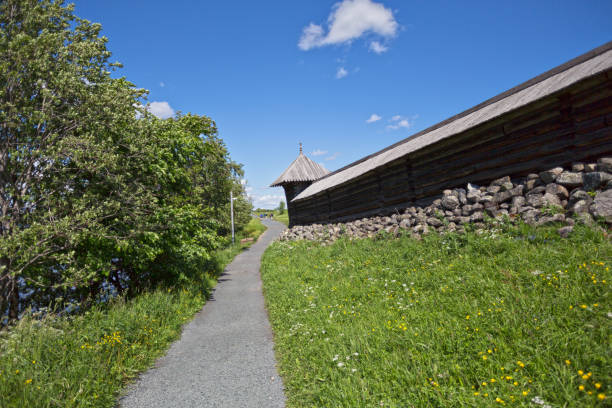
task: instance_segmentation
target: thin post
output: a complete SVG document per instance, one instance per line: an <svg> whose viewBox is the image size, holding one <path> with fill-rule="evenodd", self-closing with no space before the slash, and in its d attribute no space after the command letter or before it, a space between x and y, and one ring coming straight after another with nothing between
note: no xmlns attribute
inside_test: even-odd
<svg viewBox="0 0 612 408"><path fill-rule="evenodd" d="M230 191L230 202L231 220L231 224L232 242L232 246L235 242L234 225L234 220L233 201L234 201L233 196L233 192Z"/></svg>

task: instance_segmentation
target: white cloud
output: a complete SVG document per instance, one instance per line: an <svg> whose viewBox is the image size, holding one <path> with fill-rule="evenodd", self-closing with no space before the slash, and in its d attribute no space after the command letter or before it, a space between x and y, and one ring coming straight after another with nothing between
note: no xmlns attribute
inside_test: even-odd
<svg viewBox="0 0 612 408"><path fill-rule="evenodd" d="M280 202L281 201L285 202L285 196L277 194L263 194L265 195L250 194L249 197L252 201L254 209L255 208L272 209L277 208Z"/></svg>
<svg viewBox="0 0 612 408"><path fill-rule="evenodd" d="M323 150L317 149L311 152L312 157L313 156L318 156L327 154L328 152L327 150Z"/></svg>
<svg viewBox="0 0 612 408"><path fill-rule="evenodd" d="M339 79L346 77L348 75L348 71L343 67L339 67L336 74L336 78Z"/></svg>
<svg viewBox="0 0 612 408"><path fill-rule="evenodd" d="M390 124L386 126L386 130L397 130L402 128L407 129L412 127L415 119L417 119L418 115L414 115L409 118L403 117L400 115L395 115L389 120Z"/></svg>
<svg viewBox="0 0 612 408"><path fill-rule="evenodd" d="M370 43L369 50L377 54L381 54L387 51L388 49L388 47L384 46L384 45L377 41L373 41Z"/></svg>
<svg viewBox="0 0 612 408"><path fill-rule="evenodd" d="M334 5L327 22L327 34L321 25L311 23L303 29L302 35L297 46L304 51L317 47L336 44L349 43L367 33L371 32L386 38L395 36L398 29L398 24L395 19L392 11L380 3L376 3L371 0L344 0Z"/></svg>
<svg viewBox="0 0 612 408"><path fill-rule="evenodd" d="M314 23L310 23L308 26L303 29L302 35L298 43L298 47L303 50L308 50L316 46L320 42L323 35L323 28L319 25L315 25Z"/></svg>
<svg viewBox="0 0 612 408"><path fill-rule="evenodd" d="M369 119L366 120L366 123L372 123L378 121L382 119L382 117L374 113L374 114L371 115Z"/></svg>
<svg viewBox="0 0 612 408"><path fill-rule="evenodd" d="M155 101L150 103L147 107L147 110L157 117L163 119L169 118L173 116L175 112L173 108L165 101L159 102Z"/></svg>
<svg viewBox="0 0 612 408"><path fill-rule="evenodd" d="M334 160L338 157L340 153L337 152L332 155L325 158L326 161L330 161Z"/></svg>
<svg viewBox="0 0 612 408"><path fill-rule="evenodd" d="M159 86L163 88L164 86L165 88L165 83L164 82L160 82L159 85Z"/></svg>

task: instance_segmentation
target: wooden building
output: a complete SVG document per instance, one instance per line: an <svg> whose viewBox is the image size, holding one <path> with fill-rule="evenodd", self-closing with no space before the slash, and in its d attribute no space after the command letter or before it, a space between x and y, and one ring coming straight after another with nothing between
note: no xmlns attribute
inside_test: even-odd
<svg viewBox="0 0 612 408"><path fill-rule="evenodd" d="M290 226L295 225L292 223L293 215L293 207L292 200L315 181L328 174L330 172L319 164L310 159L303 154L302 145L300 142L299 149L299 155L281 175L269 186L274 187L282 186L285 192L286 200L290 223Z"/></svg>
<svg viewBox="0 0 612 408"><path fill-rule="evenodd" d="M468 182L484 184L496 178L507 175L517 177L559 166L568 166L576 162L593 161L600 157L612 155L612 41L408 138L335 171L320 177L320 172L304 177L311 180L321 177L308 185L297 176L291 176L295 162L305 163L307 159L301 155L273 185L283 185L286 191L291 225L345 221L368 216L388 214L412 205L426 205L445 189L463 186Z"/></svg>

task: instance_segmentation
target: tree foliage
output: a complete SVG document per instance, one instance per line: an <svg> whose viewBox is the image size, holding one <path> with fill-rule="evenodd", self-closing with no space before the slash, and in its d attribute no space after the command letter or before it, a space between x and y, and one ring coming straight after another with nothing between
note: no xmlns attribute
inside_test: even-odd
<svg viewBox="0 0 612 408"><path fill-rule="evenodd" d="M16 319L22 307L46 305L60 300L81 301L94 298L102 287L134 291L163 282L179 282L197 277L205 270L211 251L223 242L223 234L229 229L228 200L230 191L242 197L241 166L232 162L213 121L206 116L182 115L166 120L156 119L143 108L146 91L137 88L124 78L115 78L110 74L121 66L111 61L100 26L74 16L72 7L53 0L3 0L0 5L0 315L7 312L9 319Z"/></svg>

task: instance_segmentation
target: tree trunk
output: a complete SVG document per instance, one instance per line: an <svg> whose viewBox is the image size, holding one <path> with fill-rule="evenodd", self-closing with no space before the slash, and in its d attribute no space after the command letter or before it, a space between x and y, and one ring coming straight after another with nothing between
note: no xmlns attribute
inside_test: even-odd
<svg viewBox="0 0 612 408"><path fill-rule="evenodd" d="M3 317L8 314L9 302L9 295L8 286L9 281L8 270L8 259L5 257L1 257L0 260L0 325L1 325Z"/></svg>
<svg viewBox="0 0 612 408"><path fill-rule="evenodd" d="M19 312L19 290L16 277L10 275L10 260L6 257L0 257L0 316L8 315L9 322L17 319Z"/></svg>

